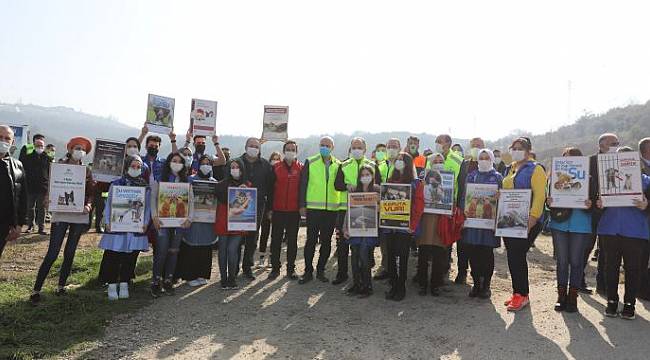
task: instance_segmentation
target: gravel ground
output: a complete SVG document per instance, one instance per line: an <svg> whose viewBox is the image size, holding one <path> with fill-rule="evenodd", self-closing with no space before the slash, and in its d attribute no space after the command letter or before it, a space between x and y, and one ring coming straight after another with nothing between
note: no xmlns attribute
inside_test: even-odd
<svg viewBox="0 0 650 360"><path fill-rule="evenodd" d="M241 359L434 359L650 359L650 345L647 339L650 332L650 303L638 302L637 319L633 321L605 318L602 314L605 301L598 295L581 295L578 314L556 313L553 309L555 298L555 276L550 237L539 237L536 247L529 254L531 289L531 307L515 314L506 312L503 301L511 293L504 248L497 250L492 300L468 299L469 285L446 285L442 297L418 296L416 287L409 284L406 298L402 303L384 300L385 282L374 282L375 294L366 300L349 297L342 293L343 287L314 281L304 286L282 277L270 282L266 280L267 270L258 270L256 280L235 291L223 291L219 288L217 262L214 258L213 278L208 286L194 290L185 284L179 285L175 296L157 299L154 304L133 315L114 318L103 339L75 357L82 358L114 359L118 358ZM336 260L332 257L328 271L330 277L334 277ZM594 263L590 263L588 279L594 280ZM303 266L300 247L297 268L301 271ZM300 243L304 243L304 229L300 229ZM409 269L415 270L413 258ZM450 278L456 275L453 269Z"/></svg>

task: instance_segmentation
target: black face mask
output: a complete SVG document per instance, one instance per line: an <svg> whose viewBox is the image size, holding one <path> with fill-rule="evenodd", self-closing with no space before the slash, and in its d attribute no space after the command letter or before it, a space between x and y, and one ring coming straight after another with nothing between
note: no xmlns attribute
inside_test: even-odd
<svg viewBox="0 0 650 360"><path fill-rule="evenodd" d="M147 150L147 154L150 156L155 157L158 153L158 149L154 147L148 147Z"/></svg>
<svg viewBox="0 0 650 360"><path fill-rule="evenodd" d="M199 145L195 145L195 149L197 153L203 154L205 150L205 145L201 145L203 144Z"/></svg>

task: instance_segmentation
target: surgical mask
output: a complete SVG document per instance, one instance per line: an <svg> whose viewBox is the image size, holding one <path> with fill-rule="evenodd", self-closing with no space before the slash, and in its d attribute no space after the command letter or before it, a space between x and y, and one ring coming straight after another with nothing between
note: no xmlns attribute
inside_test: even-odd
<svg viewBox="0 0 650 360"><path fill-rule="evenodd" d="M0 154L4 154L8 153L11 147L11 145L10 143L1 141L0 144Z"/></svg>
<svg viewBox="0 0 650 360"><path fill-rule="evenodd" d="M133 157L133 156L137 156L139 155L139 151L137 147L128 147L126 151L126 154Z"/></svg>
<svg viewBox="0 0 650 360"><path fill-rule="evenodd" d="M394 159L398 156L399 152L399 149L392 148L388 148L387 151L387 152L389 159Z"/></svg>
<svg viewBox="0 0 650 360"><path fill-rule="evenodd" d="M189 168L190 168L193 162L193 157L191 156L183 156L185 160L185 166Z"/></svg>
<svg viewBox="0 0 650 360"><path fill-rule="evenodd" d="M386 152L382 151L377 151L375 154L375 156L376 160L381 161L385 160L386 158Z"/></svg>
<svg viewBox="0 0 650 360"><path fill-rule="evenodd" d="M396 160L394 166L395 164L395 169L401 172L402 171L404 170L405 166L405 162L402 160Z"/></svg>
<svg viewBox="0 0 650 360"><path fill-rule="evenodd" d="M480 172L487 172L493 169L493 165L491 160L478 160L478 168Z"/></svg>
<svg viewBox="0 0 650 360"><path fill-rule="evenodd" d="M365 185L367 185L371 183L373 179L372 180L372 176L362 176L360 179L361 183Z"/></svg>
<svg viewBox="0 0 650 360"><path fill-rule="evenodd" d="M441 163L431 164L431 169L437 171L443 171L444 169L444 164Z"/></svg>
<svg viewBox="0 0 650 360"><path fill-rule="evenodd" d="M290 151L286 151L284 154L286 160L290 161L289 162L293 161L296 157L297 156L296 152Z"/></svg>
<svg viewBox="0 0 650 360"><path fill-rule="evenodd" d="M157 156L158 152L158 149L154 147L148 147L147 150L147 154L152 157L153 157Z"/></svg>
<svg viewBox="0 0 650 360"><path fill-rule="evenodd" d="M200 166L200 170L205 176L209 175L212 170L212 166L208 164L205 164Z"/></svg>
<svg viewBox="0 0 650 360"><path fill-rule="evenodd" d="M438 143L436 143L435 146L436 150L435 152L439 153L443 153L443 148L442 144Z"/></svg>
<svg viewBox="0 0 650 360"><path fill-rule="evenodd" d="M522 150L510 150L510 152L513 161L517 162L521 161L525 159L525 152Z"/></svg>
<svg viewBox="0 0 650 360"><path fill-rule="evenodd" d="M500 157L495 157L495 164L497 164L497 165L501 163L501 161L502 161Z"/></svg>
<svg viewBox="0 0 650 360"><path fill-rule="evenodd" d="M239 179L241 174L240 173L240 169L231 169L230 173L233 179Z"/></svg>
<svg viewBox="0 0 650 360"><path fill-rule="evenodd" d="M80 161L84 157L86 156L86 152L83 150L74 150L72 154L71 154L73 159L76 161Z"/></svg>
<svg viewBox="0 0 650 360"><path fill-rule="evenodd" d="M170 163L170 168L174 174L178 174L183 168L184 165L180 163Z"/></svg>
<svg viewBox="0 0 650 360"><path fill-rule="evenodd" d="M355 160L359 160L363 158L364 154L364 150L362 149L352 149L351 151L351 155Z"/></svg>
<svg viewBox="0 0 650 360"><path fill-rule="evenodd" d="M197 153L203 154L205 150L205 145L201 144L197 145L195 145L195 149Z"/></svg>
<svg viewBox="0 0 650 360"><path fill-rule="evenodd" d="M472 148L471 147L470 152L471 159L476 161L478 158L479 149L477 148Z"/></svg>
<svg viewBox="0 0 650 360"><path fill-rule="evenodd" d="M128 168L127 173L130 177L135 178L140 176L141 174L141 169L139 168L135 168L129 167L129 170Z"/></svg>
<svg viewBox="0 0 650 360"><path fill-rule="evenodd" d="M38 154L42 154L44 152L44 148L40 147L36 147L35 150L36 153Z"/></svg>
<svg viewBox="0 0 650 360"><path fill-rule="evenodd" d="M270 162L271 166L273 166L279 162L279 160L271 160Z"/></svg>
<svg viewBox="0 0 650 360"><path fill-rule="evenodd" d="M47 154L50 158L54 158L56 154L54 151L48 151Z"/></svg>
<svg viewBox="0 0 650 360"><path fill-rule="evenodd" d="M320 155L324 157L326 157L330 156L331 152L331 149L325 146L321 146L320 149Z"/></svg>
<svg viewBox="0 0 650 360"><path fill-rule="evenodd" d="M417 153L418 149L418 145L413 144L409 146L409 150L412 155L413 153L413 155Z"/></svg>
<svg viewBox="0 0 650 360"><path fill-rule="evenodd" d="M257 148L251 147L247 147L246 150L246 154L250 157L257 157L259 153L259 149Z"/></svg>

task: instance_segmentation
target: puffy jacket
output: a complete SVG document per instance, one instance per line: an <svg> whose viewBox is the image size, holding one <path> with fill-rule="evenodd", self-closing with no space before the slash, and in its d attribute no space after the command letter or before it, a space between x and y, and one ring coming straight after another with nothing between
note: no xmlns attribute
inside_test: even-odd
<svg viewBox="0 0 650 360"><path fill-rule="evenodd" d="M18 160L11 158L8 154L0 161L4 162L8 172L10 189L1 189L1 191L9 191L9 199L13 200L13 204L1 204L6 210L9 205L11 207L6 211L2 211L2 214L10 215L8 217L0 219L0 223L12 225L13 226L25 224L27 204L27 194L25 180L25 174L22 163Z"/></svg>
<svg viewBox="0 0 650 360"><path fill-rule="evenodd" d="M299 196L301 175L303 168L303 164L296 160L289 166L286 161L280 161L273 166L273 174L274 185L272 195L272 210L284 212L297 212L299 209Z"/></svg>

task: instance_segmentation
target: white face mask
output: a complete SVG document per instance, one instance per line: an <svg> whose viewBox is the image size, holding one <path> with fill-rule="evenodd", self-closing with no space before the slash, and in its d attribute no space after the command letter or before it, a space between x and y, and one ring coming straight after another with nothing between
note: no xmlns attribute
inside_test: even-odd
<svg viewBox="0 0 650 360"><path fill-rule="evenodd" d="M129 167L129 168L127 171L127 172L129 176L134 178L140 176L141 174L141 169Z"/></svg>
<svg viewBox="0 0 650 360"><path fill-rule="evenodd" d="M251 147L247 147L249 148L246 148L246 154L250 157L257 157L259 153L259 149Z"/></svg>
<svg viewBox="0 0 650 360"><path fill-rule="evenodd" d="M364 155L364 150L362 149L352 149L351 151L351 155L353 159L358 160L362 159Z"/></svg>
<svg viewBox="0 0 650 360"><path fill-rule="evenodd" d="M431 165L431 169L436 171L440 171L444 170L444 164L440 163L436 163Z"/></svg>
<svg viewBox="0 0 650 360"><path fill-rule="evenodd" d="M285 159L290 162L294 160L295 159L297 155L296 152L291 151L287 151L283 154L285 155Z"/></svg>
<svg viewBox="0 0 650 360"><path fill-rule="evenodd" d="M174 174L178 174L183 168L183 164L179 163L170 163L170 168Z"/></svg>
<svg viewBox="0 0 650 360"><path fill-rule="evenodd" d="M398 156L399 152L399 149L392 148L388 148L387 151L387 152L389 159L393 160L394 159Z"/></svg>
<svg viewBox="0 0 650 360"><path fill-rule="evenodd" d="M471 148L470 151L470 155L472 160L477 160L478 158L479 149L477 148Z"/></svg>
<svg viewBox="0 0 650 360"><path fill-rule="evenodd" d="M86 152L83 150L74 150L72 154L72 158L76 161L80 161L84 157L86 156Z"/></svg>
<svg viewBox="0 0 650 360"><path fill-rule="evenodd" d="M487 172L493 169L492 161L490 160L478 160L478 168L480 172Z"/></svg>
<svg viewBox="0 0 650 360"><path fill-rule="evenodd" d="M612 146L610 148L609 146L607 153L615 153L617 152L617 148Z"/></svg>
<svg viewBox="0 0 650 360"><path fill-rule="evenodd" d="M271 159L270 164L273 166L279 162L279 160L272 160Z"/></svg>
<svg viewBox="0 0 650 360"><path fill-rule="evenodd" d="M443 148L442 144L437 143L435 144L436 152L439 153L443 153Z"/></svg>
<svg viewBox="0 0 650 360"><path fill-rule="evenodd" d="M36 147L35 150L36 153L38 154L42 154L44 152L44 148L40 147Z"/></svg>
<svg viewBox="0 0 650 360"><path fill-rule="evenodd" d="M200 170L205 176L209 175L212 170L212 166L208 164L205 164L200 166Z"/></svg>
<svg viewBox="0 0 650 360"><path fill-rule="evenodd" d="M367 185L371 183L373 179L372 180L372 176L362 176L360 179L361 183L365 185Z"/></svg>
<svg viewBox="0 0 650 360"><path fill-rule="evenodd" d="M0 154L4 154L8 153L11 147L11 144L7 142L0 141Z"/></svg>
<svg viewBox="0 0 650 360"><path fill-rule="evenodd" d="M139 155L139 151L137 147L128 147L126 151L126 154L133 157L133 156L137 156Z"/></svg>
<svg viewBox="0 0 650 360"><path fill-rule="evenodd" d="M495 157L495 164L497 164L497 165L501 163L501 161L502 161L500 157Z"/></svg>
<svg viewBox="0 0 650 360"><path fill-rule="evenodd" d="M405 162L402 160L396 160L395 163L395 169L401 172L402 171L404 170L405 166Z"/></svg>
<svg viewBox="0 0 650 360"><path fill-rule="evenodd" d="M231 169L230 173L232 177L232 178L237 179L241 178L240 177L240 169Z"/></svg>
<svg viewBox="0 0 650 360"><path fill-rule="evenodd" d="M510 152L513 161L517 162L521 161L525 159L525 152L522 150L510 150Z"/></svg>
<svg viewBox="0 0 650 360"><path fill-rule="evenodd" d="M192 164L193 160L193 157L191 156L183 156L185 160L185 166L188 168L190 168Z"/></svg>

